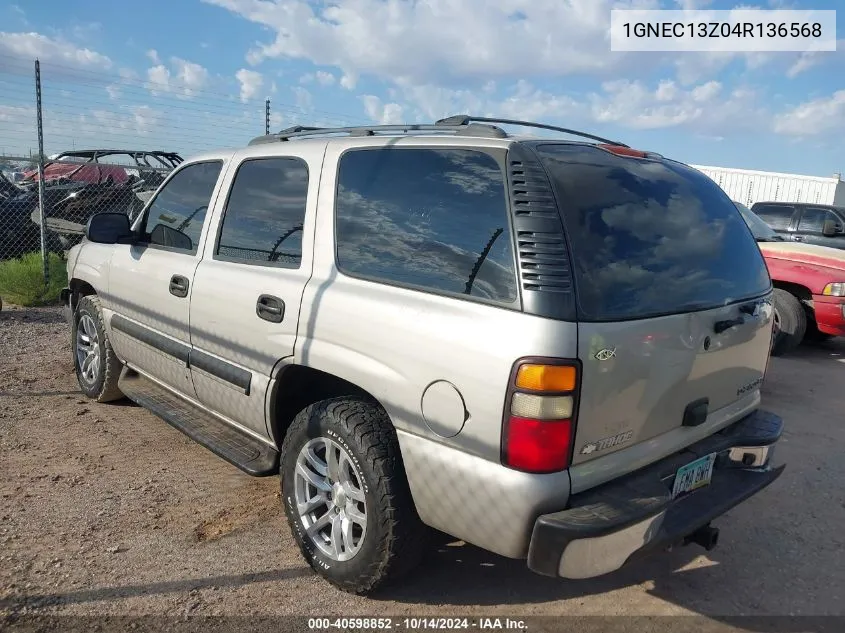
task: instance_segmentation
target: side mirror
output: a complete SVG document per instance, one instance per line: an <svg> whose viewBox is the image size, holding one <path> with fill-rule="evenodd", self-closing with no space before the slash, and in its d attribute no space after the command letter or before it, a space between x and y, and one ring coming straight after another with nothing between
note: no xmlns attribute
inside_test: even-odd
<svg viewBox="0 0 845 633"><path fill-rule="evenodd" d="M85 237L91 242L107 244L128 243L132 241L133 235L128 216L122 213L98 213L90 217L86 225L85 232Z"/></svg>
<svg viewBox="0 0 845 633"><path fill-rule="evenodd" d="M842 232L842 227L833 220L824 220L822 232L825 237L831 237L836 235Z"/></svg>
<svg viewBox="0 0 845 633"><path fill-rule="evenodd" d="M194 250L191 238L186 234L171 227L158 223L150 234L150 243L182 250L190 251Z"/></svg>

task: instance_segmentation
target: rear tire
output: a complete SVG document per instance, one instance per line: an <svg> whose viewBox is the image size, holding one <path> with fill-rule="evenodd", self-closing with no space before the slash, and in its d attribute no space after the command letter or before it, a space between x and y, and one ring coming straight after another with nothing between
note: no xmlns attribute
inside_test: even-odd
<svg viewBox="0 0 845 633"><path fill-rule="evenodd" d="M388 582L400 577L419 563L425 548L427 531L417 515L405 474L395 430L386 414L378 405L358 398L339 397L312 404L298 414L288 430L283 444L280 470L282 499L290 529L305 560L323 578L343 591L362 595L371 593ZM331 461L328 456L330 449L335 459Z"/></svg>
<svg viewBox="0 0 845 633"><path fill-rule="evenodd" d="M90 295L81 298L73 315L71 341L75 372L81 391L89 398L100 403L114 401L124 396L117 386L122 366L115 354L106 333L99 298L95 295Z"/></svg>
<svg viewBox="0 0 845 633"><path fill-rule="evenodd" d="M800 345L806 334L808 321L806 313L802 304L795 296L782 289L776 288L773 294L775 317L778 323L778 329L772 351L772 355L780 356L792 351Z"/></svg>

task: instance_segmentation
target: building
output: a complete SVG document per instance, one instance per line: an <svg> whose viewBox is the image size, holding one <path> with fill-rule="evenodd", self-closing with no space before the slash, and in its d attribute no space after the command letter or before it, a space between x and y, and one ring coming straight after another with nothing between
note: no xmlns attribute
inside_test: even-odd
<svg viewBox="0 0 845 633"><path fill-rule="evenodd" d="M691 165L715 181L733 200L743 203L749 207L756 202L767 201L804 202L822 204L830 204L845 207L845 184L840 173L828 178L769 172L707 166Z"/></svg>

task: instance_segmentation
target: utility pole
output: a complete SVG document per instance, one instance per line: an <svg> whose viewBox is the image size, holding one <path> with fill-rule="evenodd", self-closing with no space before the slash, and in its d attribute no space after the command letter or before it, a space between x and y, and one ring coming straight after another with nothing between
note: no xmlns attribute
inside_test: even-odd
<svg viewBox="0 0 845 633"><path fill-rule="evenodd" d="M44 158L43 135L41 81L40 66L40 61L36 58L35 63L36 114L37 120L38 164L38 190L40 226L40 242L43 264L43 275L45 291L49 284L49 256L46 235L45 191L44 176Z"/></svg>

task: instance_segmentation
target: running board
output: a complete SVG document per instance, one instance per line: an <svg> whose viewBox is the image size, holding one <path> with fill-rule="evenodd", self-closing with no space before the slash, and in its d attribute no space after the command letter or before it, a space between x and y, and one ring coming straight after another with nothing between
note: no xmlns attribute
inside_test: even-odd
<svg viewBox="0 0 845 633"><path fill-rule="evenodd" d="M146 408L178 430L249 475L259 477L277 474L279 469L279 452L272 447L242 432L212 415L205 412L149 379L128 368L124 368L118 383L119 388L125 396L140 406Z"/></svg>

